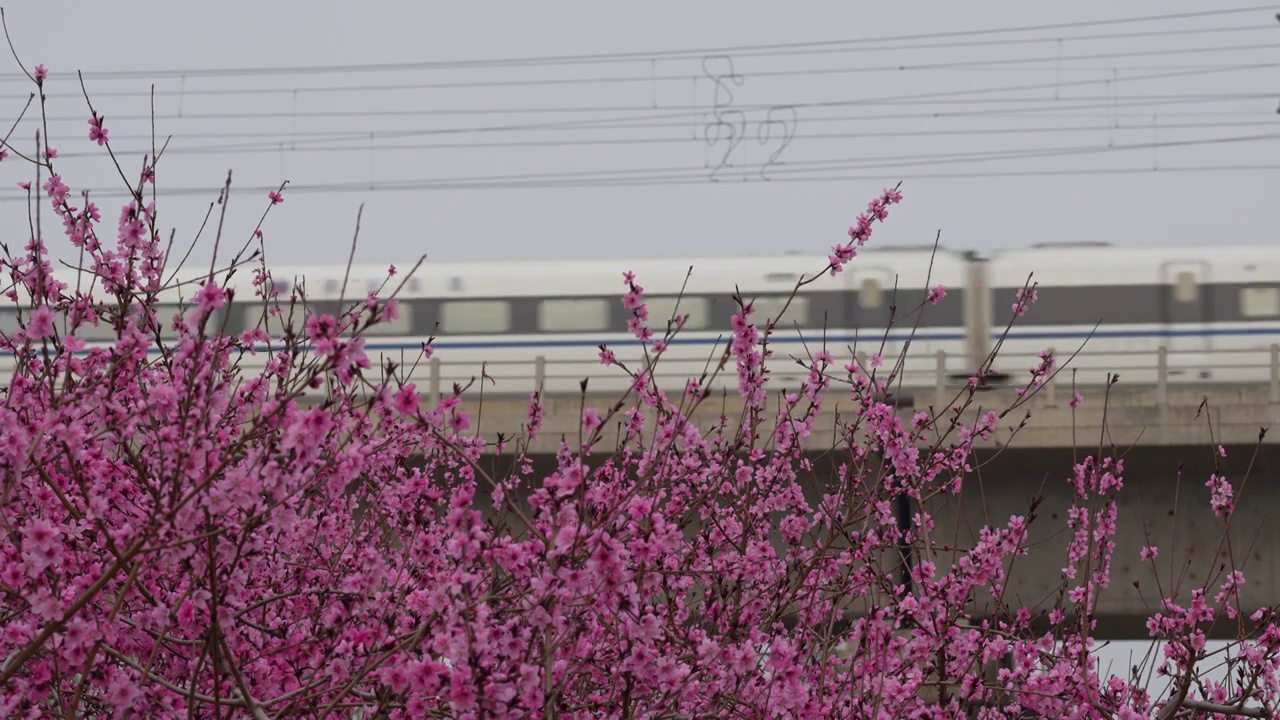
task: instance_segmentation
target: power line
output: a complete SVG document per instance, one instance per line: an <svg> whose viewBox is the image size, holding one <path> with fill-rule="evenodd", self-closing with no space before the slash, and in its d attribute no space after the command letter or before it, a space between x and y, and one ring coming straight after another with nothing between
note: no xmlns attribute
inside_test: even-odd
<svg viewBox="0 0 1280 720"><path fill-rule="evenodd" d="M213 145L187 146L171 143L165 155L193 150L247 150L278 151L281 145L293 145L307 140L332 142L381 140L414 137L429 132L418 128L370 131L348 130L302 131L291 132L286 136L276 132L254 131L232 132L194 132L175 135L177 140L251 138L263 138L255 142L230 143ZM886 130L838 133L796 134L795 139L809 138L818 139L912 137L1071 132L1150 130L1150 125L1072 125L914 130ZM463 148L615 144L634 142L688 142L701 139L683 135L651 138L634 137L537 140L489 141L470 143L434 143L407 145L402 149ZM1275 126L1276 120L1260 121L1228 121L1161 124L1162 130L1232 127ZM806 118L805 123L830 123L863 121L868 119L864 114ZM690 122L664 123L638 124L635 129L689 128ZM151 135L141 133L113 135L111 141L151 141ZM103 152L95 151L60 153L60 157L101 157ZM1157 118L1215 115L1219 113L1161 113ZM80 135L54 137L54 146L82 140ZM1049 116L1097 120L1097 114L1078 115ZM115 147L116 152L126 154L144 151L139 149ZM1153 118L1151 113L1125 113L1125 117ZM348 146L353 150L370 150L370 144ZM374 145L373 149L387 149L386 145ZM1227 112L1223 115L1258 114ZM613 125L609 129L630 127Z"/></svg>
<svg viewBox="0 0 1280 720"><path fill-rule="evenodd" d="M892 178L903 181L928 180L1000 178L1022 177L1026 178L1076 176L1099 176L1171 173L1176 174L1230 172L1280 171L1280 164L1253 164L1249 165L1210 165L1113 168L1014 170L896 174ZM476 189L545 189L609 187L633 187L679 185L692 185L733 187L743 184L739 182L711 183L702 178L685 178L672 180L627 182L585 181L560 185L517 185L450 187L445 186L424 188L408 187L387 189L393 191ZM884 182L887 178L884 174L847 175L780 177L766 181L771 183L810 182ZM758 184L765 181L754 181Z"/></svg>
<svg viewBox="0 0 1280 720"><path fill-rule="evenodd" d="M290 185L290 194L321 194L367 192L414 192L460 190L550 189L691 185L737 187L747 182L710 182L700 176L682 176L673 178L611 179L589 179L558 181L500 182L465 184L452 184L429 181L408 181L392 184L382 182L362 183L306 184ZM1056 169L929 173L906 173L893 175L894 180L958 179L1024 177L1095 176L1172 173L1177 174L1231 172L1280 171L1280 164L1248 164L1244 165L1207 165L1116 168ZM864 175L822 175L775 178L767 181L756 180L752 183L885 181L886 174ZM161 194L169 197L192 196L215 197L221 189L213 187L187 187L163 190ZM91 193L91 200L130 198L129 192L116 190L99 190ZM277 189L277 185L232 188L232 193L262 195ZM25 201L25 197L7 195L0 197L0 203Z"/></svg>
<svg viewBox="0 0 1280 720"><path fill-rule="evenodd" d="M171 145L166 154L190 154L225 153L262 154L283 152L287 144L290 153L328 151L328 143L360 141L360 145L339 146L335 149L366 152L399 149L433 149L498 147L647 144L647 140L624 137L566 140L521 140L467 143L451 142L395 146L373 144L375 140L430 136L443 137L508 128L438 128L425 130L374 131L334 134L330 132L318 133L314 137L247 143L232 143L183 149L180 145ZM861 122L882 120L993 117L1017 117L1037 112L1035 118L1078 118L1097 121L1097 114L1074 115L1060 111L1096 109L1112 111L1116 108L1190 103L1197 99L1188 100L1077 104L1048 108L1040 106L999 110L949 111L926 113L901 113L805 118L805 124ZM1069 126L1058 128L1007 128L989 131L972 129L881 132L814 134L813 138L912 137L998 133L1066 131L1076 129ZM1077 129L1118 132L1152 131L1152 124L1124 125L1118 123L1118 117L1137 117L1152 121L1172 117L1219 117L1230 115L1257 117L1257 112L1232 113L1220 110L1209 113L1110 113L1117 120L1111 124ZM686 116L679 122L652 122L618 123L594 128L600 130L654 130L664 128L687 129L691 127ZM1157 130L1174 130L1184 127L1227 127L1274 126L1272 121L1219 123L1161 124ZM574 130L581 133L581 123L568 123L523 126L524 130ZM103 150L62 153L65 158L101 157ZM670 138L669 143L706 142L705 136ZM117 149L118 154L150 152L150 147L139 149ZM139 135L136 139L149 140L150 135Z"/></svg>
<svg viewBox="0 0 1280 720"><path fill-rule="evenodd" d="M277 146L282 143L293 145L375 139L380 140L447 134L483 133L495 131L538 132L579 131L578 125L566 126L563 122L520 126L435 128L398 128L375 130L340 129L332 130L289 130L285 136L278 131L187 131L162 135L179 139L205 139L266 138L258 142L228 145L227 149L242 147ZM1151 103L1124 102L1116 103L1076 105L1069 99L1063 99L1060 106L1048 108L1035 107L993 111L983 110L947 112L843 115L804 117L805 124L896 120L1001 117L1032 120L1046 119L1098 121L1098 113L1066 112L1079 110L1148 107ZM1154 116L1163 119L1210 117L1258 117L1258 110L1223 110L1212 111L1118 112L1110 112L1107 117L1118 123L1121 118L1138 119L1148 123ZM654 120L610 123L600 130L682 128L686 129L703 123L692 121L690 113L679 114L680 121L659 118ZM112 132L112 141L131 140L151 141L152 135L145 133L120 134ZM84 140L84 135L56 135L51 142L55 147ZM1123 130L1140 126L1113 124L1102 129ZM1008 132L1036 131L1032 128L1012 129ZM1194 104L1189 101L1181 101L1175 104Z"/></svg>
<svg viewBox="0 0 1280 720"><path fill-rule="evenodd" d="M406 130L300 132L293 136L251 143L234 143L210 146L227 153L242 149L277 152L287 143L292 152L311 149L330 143L361 141L360 150L377 150L387 147L362 144L367 141L430 136L438 137L509 132L596 131L705 128L705 122L692 122L687 112L634 118L576 120L497 126L435 128ZM1258 117L1258 112L1217 110L1212 112L1125 113L1120 108L1149 107L1188 104L1207 101L1222 102L1221 98L1211 96L1167 101L1108 101L1097 103L1077 103L1067 100L1047 104L992 110L957 110L920 113L892 113L805 117L804 124L817 124L898 120L995 117L1016 118L1034 114L1034 119L1044 118L1097 120L1097 113L1075 113L1066 111L1106 110L1115 123L1102 128L1107 130L1150 129L1150 125L1119 125L1119 118L1141 118L1145 121L1155 118L1245 116ZM201 133L181 134L176 137L259 137L271 135L255 131L242 133ZM453 147L518 146L522 141L486 143L436 143L430 147ZM529 145L574 144L570 141L523 141ZM68 153L63 157L89 157L101 150L82 153ZM116 138L150 140L150 134ZM59 140L76 141L82 138L65 137ZM685 136L687 140L702 140L705 138ZM1257 96L1248 94L1243 100ZM1028 133L1039 128L1027 128ZM171 152L181 146L171 146Z"/></svg>
<svg viewBox="0 0 1280 720"><path fill-rule="evenodd" d="M219 144L186 147L170 144L165 156L229 153L248 155L281 153L402 151L456 149L565 147L702 144L704 138L671 135L656 137L627 137L494 141L444 143L412 143L393 145L364 143L351 145L291 147L288 138L257 143ZM1005 136L1009 135L1092 132L1151 132L1152 125L1095 125L1080 126L1061 125L1049 126L919 130L810 133L798 133L791 136L791 141L902 138L923 138L957 136ZM1263 121L1176 123L1164 123L1157 126L1160 132L1194 129L1276 126L1275 120ZM60 152L61 158L102 157L102 151ZM136 148L116 148L117 154L139 154L151 152L148 146ZM149 140L149 136L124 136L120 139ZM375 133L345 138L369 140Z"/></svg>
<svg viewBox="0 0 1280 720"><path fill-rule="evenodd" d="M670 183L707 183L708 168L692 166L570 171L408 180L290 185L290 193L369 192L446 189L486 189L528 187L577 187L584 183L591 185L633 184L638 181ZM1097 145L963 153L848 158L827 160L790 161L770 169L772 181L819 172L924 166L1076 156L1171 148L1280 140L1280 133L1246 136L1101 146ZM161 193L168 196L209 195L215 188L162 188ZM90 197L128 197L126 191L91 191ZM26 201L26 195L10 192L0 196L0 202ZM236 192L269 192L277 186L240 189ZM737 173L741 166L730 168L729 172ZM736 177L724 184L738 184ZM1243 169L1254 166L1237 166Z"/></svg>
<svg viewBox="0 0 1280 720"><path fill-rule="evenodd" d="M713 54L718 54L871 44L876 46L896 42L1054 30L1197 18L1275 10L1276 6L1271 5L1099 20L917 34L870 38L855 38L835 40L711 47L696 49L639 51L567 55L521 57L474 60L426 61L393 63L320 65L308 66L272 66L237 68L201 68L158 70L129 70L101 71L84 75L98 79L115 79L169 77L228 77L237 76L327 74L351 72L383 72L411 69L451 69L477 67L532 66L611 62L645 59L695 58ZM0 76L0 82L29 81L24 75Z"/></svg>
<svg viewBox="0 0 1280 720"><path fill-rule="evenodd" d="M571 78L533 78L502 80L406 83L387 84L298 86L262 88L155 89L155 97L177 96L182 97L257 95L281 95L358 92L396 92L438 89L475 89L487 87L556 86L595 84L685 82L698 75L687 73ZM807 68L744 71L740 73L755 78L807 76L877 72L909 72L982 69L1011 70L1022 64L1057 63L1129 58L1275 49L1274 43L1253 44L1103 53L1063 56L1058 55L910 64L896 63L847 67ZM95 98L151 97L152 90L129 91L96 91L90 94ZM1057 68L1058 70L1100 72L1124 69L1109 66L1104 68ZM0 99L25 100L28 94L0 94ZM79 101L80 97L73 95L50 96ZM1231 30L1272 30L1268 28L1246 27ZM993 43L966 43L971 46L987 46ZM1188 31L1183 32L1201 34L1205 31ZM1192 69L1207 69L1202 65ZM1032 42L1026 40L1004 42Z"/></svg>
<svg viewBox="0 0 1280 720"><path fill-rule="evenodd" d="M764 103L728 106L713 109L697 105L662 106L656 109L677 112L667 117L687 118L689 112L716 110L760 111L783 106L798 110L804 109L883 104L909 100L933 100L1029 90L1056 89L1123 82L1130 83L1280 67L1280 62L1225 66L1206 69L1175 71L1133 76L1120 79L1105 78L1012 85L865 98L855 98L827 101ZM388 116L416 116L595 113L618 112L644 112L640 120L652 118L653 106L575 106L483 108L450 108L289 111L191 113L143 115L117 115L108 117L109 121L274 119ZM48 123L83 122L84 117L53 116L46 118ZM600 118L578 122L590 124L627 121L625 118Z"/></svg>
<svg viewBox="0 0 1280 720"><path fill-rule="evenodd" d="M1078 109L1238 102L1276 97L1274 92L1257 92L1168 96L1135 96L1052 98L984 98L960 100L964 104L984 105L1032 104L1031 108L1016 108L976 114L997 114L1055 108ZM679 113L674 117L682 121L672 123L646 122L644 115L637 118L600 119L594 124L603 130L691 126L690 113L713 115L700 106L678 105L661 108ZM465 127L423 129L404 132L420 135L484 132L494 130L518 130L569 129L581 131L588 128L554 122L540 125L471 128ZM415 117L436 112L432 110L370 110L339 112L314 111L304 117L365 117L386 115ZM616 106L608 108L575 107L530 109L529 114L542 114L640 111L644 106ZM873 116L843 116L845 120L933 118L967 114L963 111L934 111L919 113ZM934 101L926 99L894 99L855 101L848 103L872 106L934 106ZM362 140L383 135L382 131L327 131L325 135L342 135L341 139ZM738 106L727 109L756 112L778 107L803 108L820 106L824 103L802 103L794 105L766 105ZM298 140L285 137L278 141L300 144L320 144L334 140L326 137ZM804 122L825 122L831 118L806 116ZM287 114L268 113L269 118L291 117ZM491 112L524 112L516 109L496 109ZM673 117L669 114L659 114L658 119ZM839 107L840 103L830 103L829 107ZM174 137L189 137L183 133Z"/></svg>

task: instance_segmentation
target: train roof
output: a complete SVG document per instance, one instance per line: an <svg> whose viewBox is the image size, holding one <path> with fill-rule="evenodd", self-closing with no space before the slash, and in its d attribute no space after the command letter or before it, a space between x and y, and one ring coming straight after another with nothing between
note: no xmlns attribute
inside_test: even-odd
<svg viewBox="0 0 1280 720"><path fill-rule="evenodd" d="M811 254L733 257L698 256L686 257L559 261L553 260L424 262L402 288L399 297L508 297L562 295L620 295L626 291L622 273L630 270L648 294L675 294L684 287L686 292L731 292L736 286L746 293L790 291L801 275L811 276L827 267L827 256ZM865 247L840 276L822 278L805 288L811 290L844 287L867 272L889 272L898 275L901 286L922 286L929 271L931 249L877 252ZM337 265L281 266L270 268L275 281L291 284L304 277L309 298L338 297L346 267ZM388 279L388 265L352 265L345 297L356 298L376 288ZM963 278L963 261L960 255L940 249L933 263L933 280L957 285ZM385 284L384 295L398 287L414 263L395 263L398 274ZM252 271L239 273L235 284L250 292Z"/></svg>
<svg viewBox="0 0 1280 720"><path fill-rule="evenodd" d="M1272 280L1280 275L1280 246L1248 245L1206 245L1197 246L1144 247L1088 246L1018 248L993 252L988 262L992 283L998 286L1021 285L1030 274L1038 284L1057 286L1159 284L1170 282L1173 273L1199 266L1208 281L1248 280L1252 276L1263 275Z"/></svg>
<svg viewBox="0 0 1280 720"><path fill-rule="evenodd" d="M800 275L811 276L827 265L825 253L721 257L710 255L657 258L558 260L426 261L406 280L414 261L396 262L397 275L388 280L389 263L361 263L352 266L345 296L354 301L386 282L384 296L404 282L400 297L516 297L594 295L619 295L625 292L622 273L631 270L649 295L678 293L687 281L686 292L732 292L736 286L746 294L789 292ZM1153 247L1119 247L1094 242L997 250L987 256L990 284L997 287L1021 286L1029 274L1042 286L1162 284L1171 281L1171 273L1199 264L1210 281L1247 282L1260 277L1274 283L1280 276L1280 245L1217 245ZM823 276L805 290L856 288L868 275L913 290L936 282L952 286L966 285L965 266L972 254L929 246L877 245L873 240L837 277ZM275 281L290 288L303 277L311 299L338 298L346 268L337 264L280 265L269 266ZM253 264L239 269L231 282L239 299L252 299ZM199 286L193 283L162 294L162 303L191 297ZM204 277L208 268L188 264L178 276L184 283ZM58 267L54 276L74 286L76 272Z"/></svg>

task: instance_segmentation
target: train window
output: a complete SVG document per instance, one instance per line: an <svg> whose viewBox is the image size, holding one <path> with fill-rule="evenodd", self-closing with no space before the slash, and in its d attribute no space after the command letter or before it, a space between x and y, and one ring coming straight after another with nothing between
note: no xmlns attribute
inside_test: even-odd
<svg viewBox="0 0 1280 720"><path fill-rule="evenodd" d="M176 305L157 305L155 309L155 319L160 331L161 339L173 339L177 337L177 333L173 328L174 317L181 313L181 308ZM215 312L206 325L206 334L213 335L218 333L222 325L218 312ZM197 317L192 311L194 307L187 305L187 314ZM106 329L111 332L113 339L115 335L113 328L106 327L99 327L99 330ZM148 335L153 337L152 333L148 331ZM192 327L193 332L198 328Z"/></svg>
<svg viewBox="0 0 1280 720"><path fill-rule="evenodd" d="M384 313L378 323L368 327L363 333L371 336L380 335L384 336L393 335L408 335L412 326L412 304L402 300L397 303L398 317L394 319L388 319ZM370 314L366 309L360 319L361 324L366 322Z"/></svg>
<svg viewBox="0 0 1280 720"><path fill-rule="evenodd" d="M509 302L497 300L483 301L452 301L443 303L441 307L441 331L447 334L470 334L501 333L509 331L511 322L511 308Z"/></svg>
<svg viewBox="0 0 1280 720"><path fill-rule="evenodd" d="M20 330L16 310L10 309L4 309L0 311L0 332L11 338L14 334Z"/></svg>
<svg viewBox="0 0 1280 720"><path fill-rule="evenodd" d="M1198 286L1195 274L1189 271L1179 272L1176 277L1174 293L1176 301L1184 303L1189 302L1195 302L1198 298Z"/></svg>
<svg viewBox="0 0 1280 720"><path fill-rule="evenodd" d="M1280 288L1274 287L1252 287L1241 289L1239 296L1240 312L1245 318L1271 318L1280 316Z"/></svg>
<svg viewBox="0 0 1280 720"><path fill-rule="evenodd" d="M541 331L550 332L580 332L606 330L609 324L609 301L601 298L576 298L570 299L543 300L538 304L538 326Z"/></svg>
<svg viewBox="0 0 1280 720"><path fill-rule="evenodd" d="M657 335L665 332L668 323L677 312L688 317L682 329L690 331L706 329L711 323L710 303L707 298L694 296L645 297L648 314L647 324Z"/></svg>
<svg viewBox="0 0 1280 720"><path fill-rule="evenodd" d="M859 295L859 305L864 308L872 308L880 306L882 301L882 294L879 282L873 278L867 278L862 281L861 288Z"/></svg>
<svg viewBox="0 0 1280 720"><path fill-rule="evenodd" d="M279 300L287 300L289 296L290 282L286 279L267 278L262 287L262 291L269 299L274 292Z"/></svg>
<svg viewBox="0 0 1280 720"><path fill-rule="evenodd" d="M112 320L100 315L95 326L94 320L86 318L82 320L80 326L74 330L74 336L81 340L90 342L99 341L113 341L117 338L118 334ZM58 324L58 331L61 333L69 329L70 325L65 313L59 313ZM157 308L157 317L161 323L167 324L170 318L163 313L163 308Z"/></svg>
<svg viewBox="0 0 1280 720"><path fill-rule="evenodd" d="M781 282L796 283L800 278L800 276L794 273L786 273L778 272L776 273L769 273L765 275L765 279L770 282Z"/></svg>
<svg viewBox="0 0 1280 720"><path fill-rule="evenodd" d="M282 339L285 334L286 326L292 326L295 335L301 336L305 331L305 320L308 314L304 305L300 301L294 305L285 299L264 304L259 298L255 301L245 304L243 312L243 323L245 328L261 327L273 339ZM279 308L279 314L272 314L272 308Z"/></svg>
<svg viewBox="0 0 1280 720"><path fill-rule="evenodd" d="M75 334L81 339L90 341L115 338L115 331L107 322L101 321L99 327L93 327L90 321L86 320ZM12 309L6 309L0 312L0 331L12 339L13 335L22 329L19 323L17 310ZM59 335L64 334L67 327L65 313L59 313L55 321L55 327ZM31 308L25 306L22 311L24 322L29 323L30 319Z"/></svg>
<svg viewBox="0 0 1280 720"><path fill-rule="evenodd" d="M801 326L808 325L808 298L801 295L791 298L791 303L787 305L788 295L783 295L757 297L753 302L754 311L752 317L757 327L761 327L770 320L776 318L785 306L786 310L781 320L777 323L777 327L792 327L797 323Z"/></svg>
<svg viewBox="0 0 1280 720"><path fill-rule="evenodd" d="M193 322L198 317L193 304L189 303L183 307L176 304L167 304L157 305L155 309L155 320L159 327L161 339L172 340L178 338L178 333L173 326L175 316L184 315L189 322ZM227 321L226 307L213 311L205 327L206 337L216 336L229 329ZM109 335L109 339L115 339L116 335L115 329L104 322L95 332L105 332ZM192 325L192 332L196 331L199 327ZM154 333L148 330L148 336L153 337ZM81 326L83 331L87 326Z"/></svg>

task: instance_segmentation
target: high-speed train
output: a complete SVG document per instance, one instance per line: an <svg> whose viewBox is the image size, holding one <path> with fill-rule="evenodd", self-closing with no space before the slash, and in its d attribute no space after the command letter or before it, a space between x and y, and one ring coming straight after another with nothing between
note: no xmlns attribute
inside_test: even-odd
<svg viewBox="0 0 1280 720"><path fill-rule="evenodd" d="M1121 248L1098 242L999 250L984 258L974 253L924 247L867 246L840 274L823 276L802 288L779 322L773 339L772 376L785 385L806 373L794 361L825 347L837 357L837 370L855 357L869 364L879 355L884 374L906 350L901 372L903 386L934 387L940 379L962 383L997 349L989 383L1023 385L1042 350L1051 349L1062 364L1076 354L1056 380L1085 386L1103 383L1107 373L1119 373L1122 382L1152 383L1162 371L1169 383L1266 381L1272 376L1273 346L1280 342L1280 248L1261 246L1162 248ZM619 368L601 366L598 345L605 344L633 370L644 364L644 353L627 328L623 271L633 272L649 309L649 324L660 338L675 310L688 318L651 372L662 387L679 391L687 380L717 366L730 336L735 291L754 305L757 325L775 316L801 277L811 277L826 268L825 256L782 255L765 257L647 259L643 260L426 262L406 279L411 263L400 263L384 294L399 285L399 318L365 332L369 356L390 355L403 367L414 366L413 381L445 390L487 374L486 393L529 393L540 383L548 393L577 392L584 376L593 390L624 389L630 381ZM335 312L340 296L353 303L387 281L388 266L354 265L343 296L344 266L271 267L283 303L301 282L307 303L295 310L293 323L300 328L303 312ZM237 334L264 321L273 337L281 334L280 319L265 319L261 300L252 296L251 273L243 269L235 277L236 302L224 309L227 332ZM1030 282L1036 284L1036 300L1021 317L1013 317L1018 291ZM14 304L0 300L0 332L18 328ZM115 334L106 326L77 332L88 342L109 342ZM937 306L924 302L929 288L944 285L947 295ZM730 363L717 386L732 388L737 385ZM422 343L434 335L433 359L421 360ZM197 287L190 284L166 301L192 296Z"/></svg>

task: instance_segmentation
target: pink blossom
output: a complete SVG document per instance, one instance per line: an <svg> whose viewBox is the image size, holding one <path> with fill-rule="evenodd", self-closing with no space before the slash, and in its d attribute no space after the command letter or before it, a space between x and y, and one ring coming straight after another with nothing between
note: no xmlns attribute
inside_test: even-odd
<svg viewBox="0 0 1280 720"><path fill-rule="evenodd" d="M314 342L335 340L338 333L338 322L331 314L312 314L306 319L305 328L308 338Z"/></svg>
<svg viewBox="0 0 1280 720"><path fill-rule="evenodd" d="M1017 317L1024 315L1029 306L1038 300L1038 295L1035 289L1020 288L1016 294L1016 301L1013 303L1012 308Z"/></svg>
<svg viewBox="0 0 1280 720"><path fill-rule="evenodd" d="M272 191L268 193L272 205L276 205L282 203L284 200L282 194L276 191Z"/></svg>
<svg viewBox="0 0 1280 720"><path fill-rule="evenodd" d="M421 399L416 391L416 384L412 383L407 383L395 394L392 406L395 411L402 415L411 415L416 413Z"/></svg>
<svg viewBox="0 0 1280 720"><path fill-rule="evenodd" d="M95 115L88 120L90 126L89 139L96 142L101 146L106 144L108 140L108 132L106 128L102 126L102 120Z"/></svg>
<svg viewBox="0 0 1280 720"><path fill-rule="evenodd" d="M841 272L844 266L856 256L857 252L856 248L864 245L872 234L872 223L876 220L884 221L888 216L888 206L900 202L903 196L895 189L886 189L880 197L868 203L867 212L858 217L855 225L850 226L848 232L850 243L833 247L828 266L831 276Z"/></svg>
<svg viewBox="0 0 1280 720"><path fill-rule="evenodd" d="M59 530L52 524L42 519L34 519L25 524L22 533L24 545L28 550L44 554L53 551L60 534Z"/></svg>
<svg viewBox="0 0 1280 720"><path fill-rule="evenodd" d="M224 306L226 301L226 294L222 287L213 282L208 282L202 286L195 297L195 301L202 312L206 313Z"/></svg>
<svg viewBox="0 0 1280 720"><path fill-rule="evenodd" d="M118 716L124 716L142 694L138 688L125 672L119 671L112 675L107 687L106 697L109 704L116 709Z"/></svg>
<svg viewBox="0 0 1280 720"><path fill-rule="evenodd" d="M1214 514L1219 516L1228 515L1233 511L1234 505L1232 485L1223 477L1213 473L1204 485L1212 491L1211 505Z"/></svg>
<svg viewBox="0 0 1280 720"><path fill-rule="evenodd" d="M38 340L53 336L55 315L54 311L48 306L41 305L32 310L27 328L28 337Z"/></svg>

